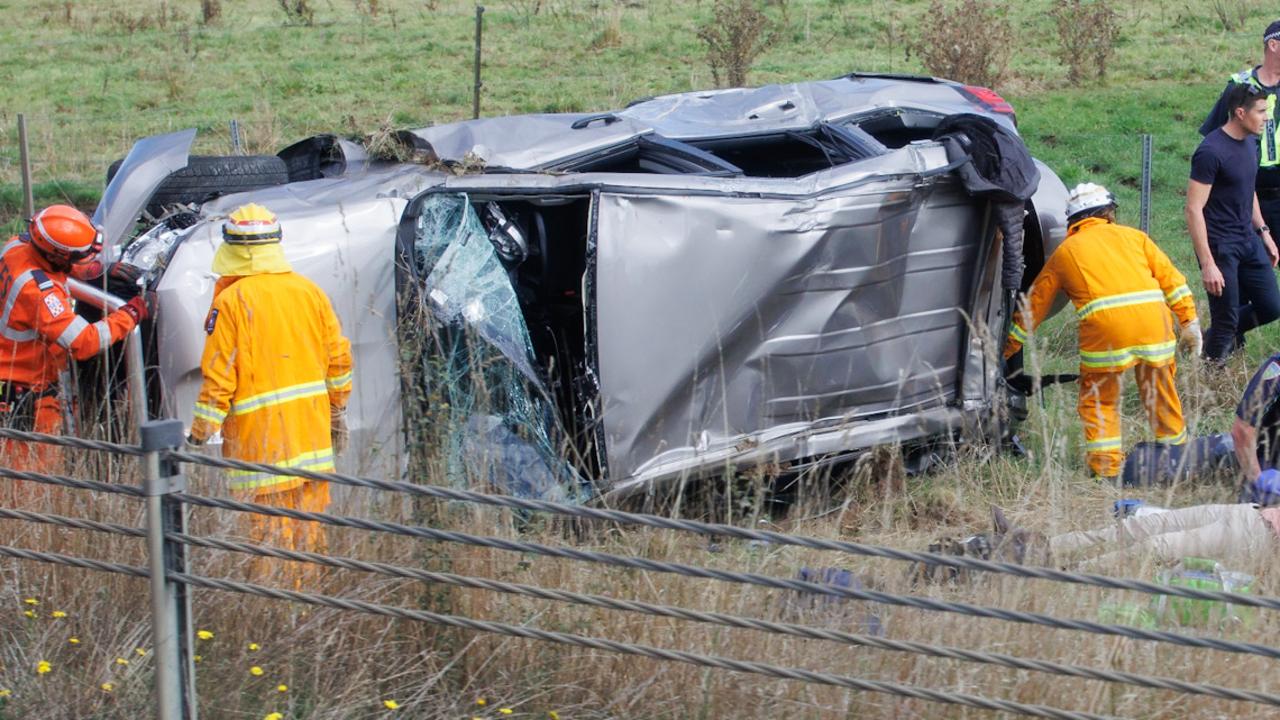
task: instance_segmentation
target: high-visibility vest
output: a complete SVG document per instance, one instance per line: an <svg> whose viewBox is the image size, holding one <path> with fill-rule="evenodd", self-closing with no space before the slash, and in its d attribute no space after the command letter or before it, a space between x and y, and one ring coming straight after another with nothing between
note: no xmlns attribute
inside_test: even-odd
<svg viewBox="0 0 1280 720"><path fill-rule="evenodd" d="M1183 275L1145 233L1092 216L1071 224L1066 240L1053 252L1031 286L1025 311L1014 318L1006 343L1005 356L1009 357L1028 341L1028 336L1048 315L1059 292L1065 293L1074 305L1079 323L1080 372L1119 372L1139 363L1156 367L1173 363L1177 343L1171 312L1182 326L1196 319L1195 301Z"/></svg>
<svg viewBox="0 0 1280 720"><path fill-rule="evenodd" d="M1276 114L1277 94L1268 92L1266 99L1267 120L1264 128L1259 137L1259 167L1266 168L1280 167L1280 125L1276 120ZM1230 76L1230 82L1241 84L1247 83L1264 92L1268 89L1257 80L1254 70L1243 70Z"/></svg>
<svg viewBox="0 0 1280 720"><path fill-rule="evenodd" d="M0 248L0 382L10 382L35 388L45 388L57 382L59 373L68 367L68 358L84 360L107 351L109 346L119 341L135 327L135 321L127 312L116 310L97 322L91 323L75 314L73 303L66 286L67 274L51 268L31 243L15 236Z"/></svg>

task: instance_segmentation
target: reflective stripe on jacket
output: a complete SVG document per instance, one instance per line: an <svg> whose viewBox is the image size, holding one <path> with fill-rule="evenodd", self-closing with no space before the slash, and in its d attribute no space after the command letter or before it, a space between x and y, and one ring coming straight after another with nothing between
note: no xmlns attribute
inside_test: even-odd
<svg viewBox="0 0 1280 720"><path fill-rule="evenodd" d="M1277 122L1276 115L1277 96L1268 92L1266 101L1267 119L1259 138L1259 166L1265 168L1280 167L1280 126ZM1230 82L1238 84L1249 84L1261 90L1266 90L1256 78L1255 70L1243 70L1230 76Z"/></svg>
<svg viewBox="0 0 1280 720"><path fill-rule="evenodd" d="M311 280L292 272L220 279L205 327L208 334L201 363L203 379L191 432L197 439L206 439L221 427L224 440L222 451L225 456L251 462L321 471L335 468L330 432L330 407L345 407L352 385L350 342L341 333L339 322L326 295ZM231 489L285 491L301 486L303 479L255 472L229 471Z"/></svg>
<svg viewBox="0 0 1280 720"><path fill-rule="evenodd" d="M128 313L116 310L94 324L75 314L72 300L66 288L67 275L52 269L33 246L21 238L13 237L0 250L0 379L39 388L55 383L59 373L67 367L68 358L83 360L103 352L133 329L136 323Z"/></svg>
<svg viewBox="0 0 1280 720"><path fill-rule="evenodd" d="M1070 226L1067 239L1051 256L1029 290L1027 311L1012 324L1004 356L1013 355L1027 340L1027 333L1045 319L1059 291L1064 292L1074 305L1079 321L1080 368L1082 372L1117 372L1140 362L1157 367L1173 362L1177 340L1170 317L1170 309L1183 325L1196 319L1194 300L1185 278L1145 233L1098 218L1087 218Z"/></svg>

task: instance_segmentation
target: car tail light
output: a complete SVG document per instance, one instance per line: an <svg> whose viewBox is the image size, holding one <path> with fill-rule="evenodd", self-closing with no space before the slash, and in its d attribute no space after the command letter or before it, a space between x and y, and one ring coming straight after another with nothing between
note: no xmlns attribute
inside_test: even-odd
<svg viewBox="0 0 1280 720"><path fill-rule="evenodd" d="M993 90L985 87L968 85L960 88L961 94L971 101L994 113L1013 115L1014 111L1012 105Z"/></svg>

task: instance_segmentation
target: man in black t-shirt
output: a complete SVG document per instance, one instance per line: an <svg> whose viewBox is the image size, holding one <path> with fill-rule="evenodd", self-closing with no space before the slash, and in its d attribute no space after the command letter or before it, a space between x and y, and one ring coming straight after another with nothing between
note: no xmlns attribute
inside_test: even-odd
<svg viewBox="0 0 1280 720"><path fill-rule="evenodd" d="M1236 83L1222 97L1230 116L1223 126L1208 134L1194 153L1187 192L1186 219L1208 297L1212 324L1205 336L1204 355L1209 360L1221 362L1240 344L1243 333L1280 317L1280 292L1272 270L1280 256L1260 212L1254 189L1257 172L1258 135L1267 122L1267 96L1249 83Z"/></svg>
<svg viewBox="0 0 1280 720"><path fill-rule="evenodd" d="M1280 91L1280 21L1275 21L1266 28L1263 38L1263 56L1261 64L1234 74L1229 79L1227 86L1200 128L1200 135L1205 136L1223 126L1229 118L1226 102L1226 94L1234 85L1247 84L1256 88L1267 96L1267 119L1261 134L1258 160L1259 170L1256 182L1256 189L1263 218L1268 226L1280 228L1280 124L1277 117L1277 95Z"/></svg>

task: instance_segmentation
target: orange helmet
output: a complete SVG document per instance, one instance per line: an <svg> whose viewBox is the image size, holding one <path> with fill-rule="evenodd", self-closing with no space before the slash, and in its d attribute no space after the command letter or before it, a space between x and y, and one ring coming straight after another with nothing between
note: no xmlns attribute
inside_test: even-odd
<svg viewBox="0 0 1280 720"><path fill-rule="evenodd" d="M102 246L102 234L83 213L71 206L58 204L47 207L39 212L29 221L30 242L49 259L67 263L80 262L98 253Z"/></svg>

